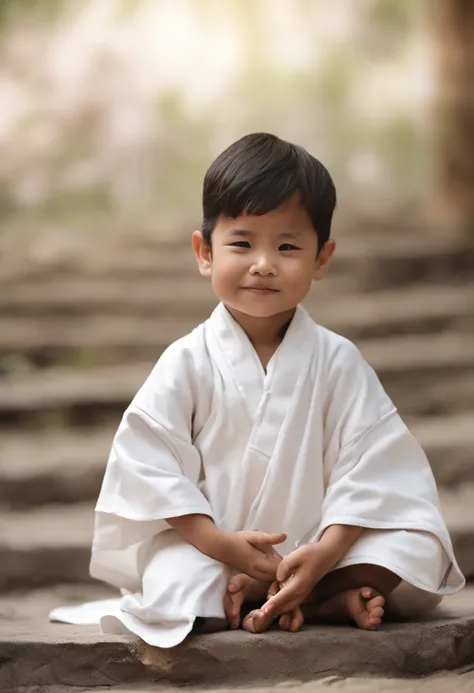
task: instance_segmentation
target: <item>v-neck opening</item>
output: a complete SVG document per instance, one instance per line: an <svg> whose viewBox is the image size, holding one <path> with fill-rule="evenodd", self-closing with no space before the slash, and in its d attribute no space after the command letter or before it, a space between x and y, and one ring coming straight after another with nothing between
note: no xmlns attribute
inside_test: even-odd
<svg viewBox="0 0 474 693"><path fill-rule="evenodd" d="M298 313L303 310L300 306L297 306L293 315L289 322L285 324L286 328L282 337L272 354L265 368L256 349L247 333L236 319L223 303L220 304L235 328L241 331L247 341L248 345L253 352L263 375L264 381L268 376L269 368L274 361L278 353L282 347Z"/></svg>
<svg viewBox="0 0 474 693"><path fill-rule="evenodd" d="M295 336L308 318L307 313L302 307L298 306L282 339L265 368L247 334L223 303L219 303L210 319L210 326L218 342L218 348L217 352L223 368L227 370L252 420L255 420L268 395L275 387L275 372L280 370L278 365L285 354L289 355L287 363L282 365L281 373L283 377L282 383L290 377L291 383L296 376L303 358L305 349L304 345L295 340Z"/></svg>

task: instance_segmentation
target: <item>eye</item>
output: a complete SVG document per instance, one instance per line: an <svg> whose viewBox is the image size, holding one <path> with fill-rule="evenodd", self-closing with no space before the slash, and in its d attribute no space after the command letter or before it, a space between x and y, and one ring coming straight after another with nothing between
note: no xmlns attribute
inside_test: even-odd
<svg viewBox="0 0 474 693"><path fill-rule="evenodd" d="M250 243L247 241L238 241L230 244L228 244L232 247L243 248L250 248Z"/></svg>
<svg viewBox="0 0 474 693"><path fill-rule="evenodd" d="M279 251L290 251L299 250L301 249L289 243L286 243L281 245L280 244Z"/></svg>

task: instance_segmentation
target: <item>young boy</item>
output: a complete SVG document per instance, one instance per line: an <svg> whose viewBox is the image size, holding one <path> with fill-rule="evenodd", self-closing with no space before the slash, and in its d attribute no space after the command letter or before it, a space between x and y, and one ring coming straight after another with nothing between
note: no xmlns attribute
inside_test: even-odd
<svg viewBox="0 0 474 693"><path fill-rule="evenodd" d="M280 628L296 632L306 620L355 623L361 628L376 629L401 580L420 596L431 594L430 607L464 584L439 507L437 491L428 462L375 375L352 343L316 324L300 306L313 281L323 279L336 248L329 231L337 197L333 181L324 166L303 149L269 134L252 134L234 143L213 162L204 179L202 230L194 232L192 240L201 275L210 279L219 303L209 320L167 349L125 413L114 441L97 507L90 574L123 589L120 606L101 617L104 631L124 629L161 648L179 644L201 619L218 619L222 626L238 627L243 605L258 603L243 619L243 627L252 632L263 632L278 616Z"/></svg>

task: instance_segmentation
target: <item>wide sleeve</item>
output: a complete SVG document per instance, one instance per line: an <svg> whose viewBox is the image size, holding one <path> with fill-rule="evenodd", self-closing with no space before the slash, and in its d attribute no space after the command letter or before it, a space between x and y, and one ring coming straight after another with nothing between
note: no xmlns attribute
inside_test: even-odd
<svg viewBox="0 0 474 693"><path fill-rule="evenodd" d="M163 355L125 413L114 438L95 512L95 523L90 571L93 576L123 587L130 583L129 576L122 574L133 572L136 581L140 556L143 552L143 543L170 527L165 518L197 513L212 516L212 509L198 486L202 473L200 455L192 440L192 425L198 397L204 401L211 384L201 374L197 374L193 354L176 342Z"/></svg>
<svg viewBox="0 0 474 693"><path fill-rule="evenodd" d="M347 524L376 529L399 529L425 531L436 535L451 556L452 550L448 532L441 514L436 484L428 461L421 447L405 425L372 368L366 362L355 346L346 343L332 362L326 415L325 468L325 493L318 536L331 524Z"/></svg>

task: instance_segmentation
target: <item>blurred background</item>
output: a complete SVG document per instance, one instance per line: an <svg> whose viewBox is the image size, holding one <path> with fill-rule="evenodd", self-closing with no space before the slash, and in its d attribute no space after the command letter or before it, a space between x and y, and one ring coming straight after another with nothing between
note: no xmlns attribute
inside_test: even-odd
<svg viewBox="0 0 474 693"><path fill-rule="evenodd" d="M48 0L1 0L0 5L0 583L1 591L37 589L50 604L83 597L86 583L93 509L114 430L126 406L165 346L207 317L215 303L209 286L198 276L190 246L191 231L200 225L201 180L212 159L235 139L251 131L270 131L305 146L329 167L339 191L339 205L333 232L339 248L330 277L313 291L306 304L315 319L357 342L429 455L462 568L474 579L474 4L461 0Z"/></svg>

